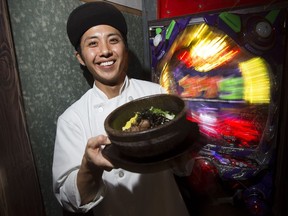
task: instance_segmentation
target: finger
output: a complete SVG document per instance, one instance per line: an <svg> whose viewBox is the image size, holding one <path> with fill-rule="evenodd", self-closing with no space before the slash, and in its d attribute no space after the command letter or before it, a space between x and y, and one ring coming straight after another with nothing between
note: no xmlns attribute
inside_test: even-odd
<svg viewBox="0 0 288 216"><path fill-rule="evenodd" d="M98 135L100 136L93 137L88 139L87 143L87 147L90 148L94 148L92 149L98 148L102 147L100 146L109 142L107 141L108 137L104 135Z"/></svg>
<svg viewBox="0 0 288 216"><path fill-rule="evenodd" d="M107 139L107 143L110 144L111 144L111 142L108 136Z"/></svg>
<svg viewBox="0 0 288 216"><path fill-rule="evenodd" d="M102 163L102 168L107 171L111 171L114 167L113 163L108 159L110 158L104 157L106 156L102 154L102 150L101 153L100 152L102 158L102 162L101 165Z"/></svg>

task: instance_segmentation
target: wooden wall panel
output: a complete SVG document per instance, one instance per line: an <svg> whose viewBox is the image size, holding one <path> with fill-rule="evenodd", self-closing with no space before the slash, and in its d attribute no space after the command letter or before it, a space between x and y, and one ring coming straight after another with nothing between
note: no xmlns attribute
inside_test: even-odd
<svg viewBox="0 0 288 216"><path fill-rule="evenodd" d="M25 215L34 216L44 216L45 214L40 188L34 163L32 151L26 126L20 85L14 48L11 31L7 4L6 0L0 0L0 216L7 216Z"/></svg>

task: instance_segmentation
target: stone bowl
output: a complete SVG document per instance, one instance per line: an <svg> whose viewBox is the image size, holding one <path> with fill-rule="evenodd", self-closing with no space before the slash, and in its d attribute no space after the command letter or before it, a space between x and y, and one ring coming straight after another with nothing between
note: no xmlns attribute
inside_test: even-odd
<svg viewBox="0 0 288 216"><path fill-rule="evenodd" d="M191 130L190 123L186 118L186 105L184 100L178 96L167 94L158 94L156 95L148 96L131 101L117 108L111 113L107 117L105 120L104 125L106 132L112 144L124 157L141 158L153 157L165 154L171 151L183 142ZM151 107L151 106L162 109L164 111L168 111L175 114L175 118L159 126L139 132L127 132L122 130L122 128L130 118L134 116L136 112L140 112Z"/></svg>

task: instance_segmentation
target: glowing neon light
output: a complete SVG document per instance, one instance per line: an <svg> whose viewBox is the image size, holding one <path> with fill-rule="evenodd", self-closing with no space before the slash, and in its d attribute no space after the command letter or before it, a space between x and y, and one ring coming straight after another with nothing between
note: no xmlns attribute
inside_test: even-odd
<svg viewBox="0 0 288 216"><path fill-rule="evenodd" d="M249 119L250 118L245 119L241 117L237 114L235 115L231 115L231 111L225 110L221 110L221 113L215 109L215 110L207 108L208 109L201 109L197 111L191 111L191 112L187 119L194 122L198 123L200 132L204 135L210 138L219 140L219 145L221 143L224 145L231 145L239 147L248 148L255 148L259 144L261 137L262 131L259 126L259 122Z"/></svg>
<svg viewBox="0 0 288 216"><path fill-rule="evenodd" d="M258 57L256 57L247 61L239 63L239 68L243 75L244 83L244 98L245 100L250 102L251 103L269 103L270 101L270 86L269 71L267 66L265 62L262 58Z"/></svg>
<svg viewBox="0 0 288 216"><path fill-rule="evenodd" d="M234 57L239 51L235 44L228 36L221 33L215 31L210 27L203 24L191 29L191 36L187 38L184 44L188 44L187 40L190 40L188 47L178 54L178 60L183 61L187 67L194 67L194 69L200 72L206 72L211 70L225 63Z"/></svg>
<svg viewBox="0 0 288 216"><path fill-rule="evenodd" d="M221 76L221 72L217 72L217 75L202 76L188 74L179 80L175 80L176 75L182 73L184 67L189 70L199 72L210 72L226 63L233 61L237 61L236 56L241 51L236 43L225 34L205 24L201 24L186 29L184 34L180 35L169 52L168 56L172 56L172 51L176 54L174 59L167 60L165 63L160 64L162 72L160 76L159 83L166 89L168 93L179 94L183 97L190 98L220 99L223 100L242 100L256 104L270 102L270 83L268 66L263 58L257 57L251 58L240 63L230 70L237 70L238 75L226 77ZM183 88L179 89L178 86Z"/></svg>
<svg viewBox="0 0 288 216"><path fill-rule="evenodd" d="M230 78L224 79L219 82L219 98L225 100L238 100L243 99L244 89L243 82L244 82L242 77L234 77Z"/></svg>
<svg viewBox="0 0 288 216"><path fill-rule="evenodd" d="M224 118L221 122L218 128L218 132L225 138L226 137L231 137L234 139L233 142L242 141L239 143L239 147L250 147L256 144L260 141L261 133L257 129L254 124L254 123L249 120L240 119L238 118Z"/></svg>
<svg viewBox="0 0 288 216"><path fill-rule="evenodd" d="M171 94L175 94L177 93L176 88L176 84L175 80L173 76L173 74L169 69L169 65L166 63L163 68L163 70L159 80L159 84L169 93Z"/></svg>
<svg viewBox="0 0 288 216"><path fill-rule="evenodd" d="M179 86L183 87L183 91L181 94L182 97L190 97L195 98L199 97L208 98L217 98L218 96L218 84L217 84L221 78L216 76L212 77L206 77L208 76L202 77L197 76L193 77L192 77L188 75L179 80Z"/></svg>

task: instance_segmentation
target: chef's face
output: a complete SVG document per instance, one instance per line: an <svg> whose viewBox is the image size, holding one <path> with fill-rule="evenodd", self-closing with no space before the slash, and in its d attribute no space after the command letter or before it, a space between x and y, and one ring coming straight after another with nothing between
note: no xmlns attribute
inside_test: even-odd
<svg viewBox="0 0 288 216"><path fill-rule="evenodd" d="M90 28L82 35L80 43L80 47L81 53L77 52L76 55L79 62L88 69L93 76L96 84L112 86L121 85L124 81L126 74L128 62L128 50L126 46L125 41L120 32L116 29L110 26L106 25L99 25Z"/></svg>

